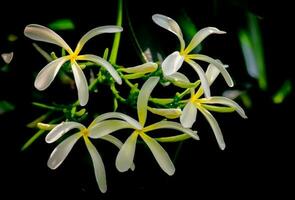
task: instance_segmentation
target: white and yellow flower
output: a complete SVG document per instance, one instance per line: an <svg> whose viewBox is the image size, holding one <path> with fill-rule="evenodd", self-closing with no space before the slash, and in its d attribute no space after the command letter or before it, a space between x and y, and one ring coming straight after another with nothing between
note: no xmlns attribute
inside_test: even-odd
<svg viewBox="0 0 295 200"><path fill-rule="evenodd" d="M125 142L119 152L116 159L116 165L117 169L121 172L127 171L132 165L135 153L136 145L138 136L140 136L147 145L151 151L162 170L169 175L173 175L175 171L175 168L168 154L158 142L153 138L147 134L148 132L159 129L173 129L178 130L193 138L198 140L199 138L195 131L193 131L190 129L183 128L180 123L169 121L164 120L145 127L145 123L147 118L147 108L148 100L153 89L159 81L159 77L151 77L146 81L142 87L138 97L137 104L138 121L122 113L114 112L106 113L97 117L93 122L94 126L93 128L94 132L89 134L93 138L99 138L121 129L129 128L134 130ZM120 120L116 120L117 125L108 121L116 121L114 120L109 120L112 118L122 119Z"/></svg>
<svg viewBox="0 0 295 200"><path fill-rule="evenodd" d="M191 128L196 120L197 113L198 109L204 116L209 123L213 131L219 146L222 150L225 148L225 144L221 130L216 120L209 111L224 112L231 112L236 111L242 118L247 118L244 111L237 103L232 100L225 97L218 96L214 96L206 98L200 98L203 94L203 89L201 86L196 93L194 89L191 89L191 97L188 101L184 108L180 117L180 121L184 128ZM207 79L209 84L209 86L213 83L220 72L217 68L210 64L207 69L206 74ZM216 106L210 104L224 105L222 106Z"/></svg>
<svg viewBox="0 0 295 200"><path fill-rule="evenodd" d="M224 34L225 32L213 27L207 27L202 29L196 33L191 41L187 47L185 47L185 43L182 32L178 24L172 19L166 16L160 14L156 14L151 17L155 23L165 29L175 34L178 38L180 42L180 51L176 51L166 57L162 64L162 69L164 76L170 76L179 70L185 60L196 72L201 80L201 84L204 89L205 96L210 98L210 90L208 82L206 78L205 73L201 66L193 60L199 60L207 62L213 64L220 71L228 85L231 87L233 86L233 82L229 74L223 65L212 58L205 55L199 54L190 54L192 50L196 48L205 38L211 34Z"/></svg>
<svg viewBox="0 0 295 200"><path fill-rule="evenodd" d="M92 143L89 138L92 138L105 140L113 144L119 148L121 148L123 144L120 140L110 135L105 135L101 137L93 137L93 135L97 135L96 131L101 129L105 130L106 124L119 129L122 125L119 120L110 120L106 123L93 123L87 128L83 125L79 123L75 122L63 122L55 126L48 134L45 139L48 144L54 142L68 132L74 129L78 129L79 131L65 139L54 149L50 156L47 164L50 169L55 169L59 167L68 155L71 150L77 141L79 140L82 136L84 140L87 148L90 154L94 168L95 176L98 185L101 192L105 193L107 189L106 179L106 175L104 165L100 155ZM129 167L134 171L134 164ZM100 127L100 129L97 128Z"/></svg>
<svg viewBox="0 0 295 200"><path fill-rule="evenodd" d="M73 72L76 85L78 92L78 96L81 107L82 106L86 105L89 99L88 84L85 76L77 61L89 61L95 63L104 67L112 76L117 83L121 85L122 81L116 70L114 69L112 65L102 58L98 56L90 54L83 55L79 55L82 49L86 42L95 36L104 33L113 33L120 32L124 29L118 26L103 26L95 28L86 33L80 40L77 45L75 50L73 51L65 41L56 33L50 29L46 27L39 25L35 24L31 24L25 27L24 33L28 38L39 41L55 44L63 48L67 51L69 55L64 56L57 59L51 62L44 67L38 74L35 80L34 84L37 89L41 91L46 89L51 83L64 63L70 60L71 67Z"/></svg>

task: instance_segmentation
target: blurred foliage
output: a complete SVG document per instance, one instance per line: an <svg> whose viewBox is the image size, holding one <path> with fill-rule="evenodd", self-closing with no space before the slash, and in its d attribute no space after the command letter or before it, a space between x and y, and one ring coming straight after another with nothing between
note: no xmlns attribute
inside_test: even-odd
<svg viewBox="0 0 295 200"><path fill-rule="evenodd" d="M47 25L52 29L57 31L64 30L74 30L75 28L74 22L70 19L59 19L55 21L54 21Z"/></svg>

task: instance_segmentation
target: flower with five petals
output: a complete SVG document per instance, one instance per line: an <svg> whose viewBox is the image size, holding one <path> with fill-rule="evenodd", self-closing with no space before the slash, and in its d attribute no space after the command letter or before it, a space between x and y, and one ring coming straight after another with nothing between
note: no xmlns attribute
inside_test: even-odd
<svg viewBox="0 0 295 200"><path fill-rule="evenodd" d="M210 97L200 98L203 94L203 89L201 86L196 93L194 89L191 89L191 97L183 109L182 114L180 117L180 121L184 128L191 128L196 120L197 113L198 109L204 116L209 123L213 131L219 146L222 150L225 148L225 144L221 130L216 120L213 116L208 110L212 111L221 112L231 112L236 111L242 118L247 118L244 111L237 103L232 100L225 97L219 96L214 96ZM220 72L217 68L210 64L207 69L206 74L207 79L210 86L215 80ZM211 104L223 105L222 107L213 105Z"/></svg>
<svg viewBox="0 0 295 200"><path fill-rule="evenodd" d="M122 81L119 75L112 65L102 58L98 56L90 54L83 55L79 55L82 49L86 42L95 36L104 33L114 33L123 31L122 27L109 25L110 26L103 26L95 28L86 33L80 40L77 45L75 50L73 51L65 41L56 33L50 29L46 27L39 25L35 24L31 24L25 27L24 33L28 38L39 41L55 44L61 47L67 51L69 55L64 56L57 59L51 62L44 67L38 74L35 80L34 84L37 89L41 91L46 89L49 86L56 76L61 67L68 61L70 62L78 92L78 98L81 106L85 106L87 104L89 97L88 84L85 76L77 61L89 61L102 66L109 72L117 83L121 84Z"/></svg>
<svg viewBox="0 0 295 200"><path fill-rule="evenodd" d="M175 168L168 154L160 144L153 138L146 133L148 132L160 129L172 129L177 130L189 135L191 137L198 140L199 138L195 131L190 130L192 129L183 128L180 123L169 121L164 120L145 127L145 123L147 118L147 106L148 100L153 89L159 81L159 77L150 77L143 85L139 93L137 104L137 110L139 121L136 120L122 113L114 112L106 113L97 117L93 122L96 127L95 134L91 135L92 138L99 138L121 129L135 129L132 133L127 139L121 148L117 156L116 161L116 165L117 169L121 172L127 171L132 165L135 153L136 145L138 136L140 136L147 145L151 151L162 170L169 175L173 175L175 171ZM117 125L109 124L110 118L118 118L122 120L110 120L112 121L116 121Z"/></svg>
<svg viewBox="0 0 295 200"><path fill-rule="evenodd" d="M184 61L186 62L195 70L199 77L206 97L210 97L210 91L209 84L204 71L199 64L193 60L199 60L207 62L213 64L220 71L228 85L231 87L233 86L233 82L229 74L223 65L218 62L214 59L208 56L200 54L190 54L192 50L196 48L205 38L211 34L224 34L225 32L213 27L207 27L202 29L196 33L191 41L187 47L185 47L185 43L182 32L177 22L170 18L166 16L159 14L155 14L151 17L155 23L165 29L175 34L178 38L180 42L180 51L176 51L166 57L162 64L162 68L164 76L168 76L172 75L179 70L182 65Z"/></svg>
<svg viewBox="0 0 295 200"><path fill-rule="evenodd" d="M106 175L104 165L100 155L93 144L89 138L92 138L105 140L113 144L119 148L121 148L123 144L120 140L113 136L109 135L105 135L101 137L93 137L93 135L97 135L96 131L100 129L103 124L101 124L94 122L87 128L83 125L79 123L75 122L62 122L53 128L47 135L45 139L47 143L52 143L56 141L68 132L74 129L78 129L79 131L65 139L55 148L51 154L47 163L48 167L52 169L55 169L59 167L68 155L71 150L77 141L79 140L82 136L84 140L87 148L90 154L94 168L95 176L98 185L101 192L105 193L107 189L106 179ZM111 120L107 123L111 126L117 126L115 120ZM133 171L134 165L129 166Z"/></svg>

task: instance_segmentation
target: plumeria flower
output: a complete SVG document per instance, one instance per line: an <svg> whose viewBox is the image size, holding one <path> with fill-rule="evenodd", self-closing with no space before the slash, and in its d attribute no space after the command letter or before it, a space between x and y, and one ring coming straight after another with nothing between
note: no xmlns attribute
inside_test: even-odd
<svg viewBox="0 0 295 200"><path fill-rule="evenodd" d="M214 133L219 146L222 150L225 148L225 144L221 130L216 120L209 111L224 112L229 112L236 111L242 118L247 118L244 111L237 103L232 100L225 97L218 96L214 96L206 98L200 98L203 94L203 89L204 88L200 87L195 94L194 89L191 89L191 97L188 102L185 106L180 117L180 121L184 128L191 128L196 120L197 113L198 109L204 116L209 123ZM206 74L209 83L209 87L213 83L220 72L217 68L210 64L207 69ZM224 105L223 107L217 106L211 105L211 104Z"/></svg>
<svg viewBox="0 0 295 200"><path fill-rule="evenodd" d="M175 34L178 38L180 42L180 51L176 51L166 57L162 64L162 69L164 76L170 76L179 70L185 60L196 72L200 78L202 87L204 90L205 96L208 97L210 96L210 92L208 80L206 78L205 73L201 66L193 60L199 60L207 62L213 64L220 71L228 85L231 87L233 86L233 82L229 74L223 65L212 58L205 55L199 54L190 54L205 38L211 34L224 34L225 32L213 27L207 27L202 29L196 33L191 41L187 47L185 47L185 43L182 32L177 22L170 18L166 16L160 14L156 14L151 17L155 23L165 29Z"/></svg>
<svg viewBox="0 0 295 200"><path fill-rule="evenodd" d="M128 170L132 165L135 153L136 145L138 136L140 136L147 145L151 151L162 170L169 175L173 175L175 171L175 168L168 154L158 142L153 138L147 134L148 132L159 129L173 129L178 130L188 135L193 138L198 140L199 138L195 131L193 131L190 129L183 128L180 123L169 121L164 120L145 127L145 123L147 118L147 106L148 100L153 89L159 81L159 77L150 77L144 84L141 89L138 97L137 104L138 121L122 113L114 112L107 113L99 116L94 120L93 124L97 124L95 126L93 134L90 134L92 138L98 138L109 134L115 131L126 128L134 130L125 142L121 148L117 156L116 161L116 167L120 172L124 172ZM119 120L109 120L112 118L121 119ZM115 121L116 124L112 123Z"/></svg>
<svg viewBox="0 0 295 200"><path fill-rule="evenodd" d="M90 154L94 168L95 176L98 185L101 192L105 193L107 189L106 179L106 175L104 165L100 155L93 144L89 138L93 138L92 135L96 135L96 128L102 125L93 122L87 129L84 125L76 122L63 122L60 124L55 126L48 134L45 139L48 144L54 142L71 130L76 129L80 130L78 132L70 136L64 140L55 148L51 154L47 163L48 167L52 169L55 169L59 167L68 155L71 150L77 141L79 140L82 136L84 140L87 148ZM119 148L121 148L123 144L120 140L110 135L106 135L99 138L107 141L112 143ZM115 125L115 120L110 120L109 123L113 123ZM42 126L49 127L50 125L41 124ZM131 165L130 169L134 169L134 165Z"/></svg>
<svg viewBox="0 0 295 200"><path fill-rule="evenodd" d="M39 41L55 44L63 48L67 51L69 55L64 56L57 59L51 62L44 67L38 74L35 80L34 84L37 89L41 91L46 89L49 86L56 76L61 67L68 61L70 62L77 88L79 101L81 106L83 106L87 104L89 98L88 85L86 78L82 70L77 61L89 61L95 63L104 67L111 75L118 84L122 84L122 81L116 70L114 69L112 65L102 58L98 56L90 54L83 55L79 55L82 49L86 42L95 36L104 33L113 33L120 32L124 29L118 26L103 26L95 28L86 33L80 40L77 45L75 50L73 51L65 41L56 33L50 29L46 27L39 25L35 24L31 24L25 27L24 33L28 38Z"/></svg>

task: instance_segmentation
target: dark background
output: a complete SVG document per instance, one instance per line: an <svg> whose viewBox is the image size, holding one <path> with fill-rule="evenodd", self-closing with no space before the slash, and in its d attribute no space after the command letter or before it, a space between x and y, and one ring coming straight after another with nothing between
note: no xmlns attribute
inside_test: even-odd
<svg viewBox="0 0 295 200"><path fill-rule="evenodd" d="M21 146L35 131L24 126L40 114L40 110L31 106L34 79L36 74L46 62L31 46L31 41L22 35L23 29L27 24L36 23L45 25L57 19L64 18L73 19L77 30L59 32L72 47L81 36L93 27L116 23L116 1L98 2L85 1L78 3L53 1L34 3L27 2L23 5L10 1L2 5L1 19L0 46L1 52L14 51L15 55L10 72L0 75L0 97L17 105L15 110L0 116L1 132L1 185L2 195L8 194L10 199L17 196L35 199L43 198L80 197L84 199L107 199L153 197L181 195L186 199L191 195L195 198L206 199L216 196L223 198L264 198L278 195L278 197L289 196L294 178L293 151L293 137L294 131L292 127L294 107L293 93L281 104L272 104L272 97L286 79L291 79L294 89L293 72L292 45L292 14L285 2L267 3L260 1L235 1L231 0L217 1L183 1L176 3L151 0L153 1L128 1L127 8L140 43L144 46L154 46L167 54L178 46L176 37L152 23L151 15L157 13L164 14L176 19L184 10L192 19L198 28L214 26L227 31L226 35L209 37L204 43L203 53L218 58L230 65L230 72L236 83L235 89L247 89L253 104L252 108L245 110L249 119L243 120L237 114L215 115L222 129L227 146L224 151L219 150L210 127L204 119L198 117L198 129L201 140L184 142L175 161L176 173L171 177L166 176L157 165L149 151L142 146L138 146L135 159L136 172L118 173L114 166L117 150L109 145L98 143L98 151L102 154L107 174L108 190L106 194L102 194L97 190L92 167L87 155L87 151L82 141L75 146L69 156L59 169L52 171L46 166L47 159L55 145L45 144L42 137L26 151L20 152ZM267 91L260 91L256 81L247 74L237 35L238 30L246 26L245 12L251 12L260 17L265 56L267 76L269 87ZM123 22L124 29L118 62L125 65L135 65L140 62L131 39L125 16ZM87 47L97 50L100 56L103 52L105 46L111 47L113 35L104 35L94 39ZM66 89L59 93L49 88L48 99L61 99L66 102L77 97L64 95L64 92L70 92ZM173 159L178 147L177 143L164 146ZM18 40L13 43L7 43L6 38L9 33L17 34ZM218 86L214 86L217 92L225 90L225 83L220 81ZM100 99L98 104L108 104ZM47 46L54 49L52 45Z"/></svg>

